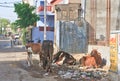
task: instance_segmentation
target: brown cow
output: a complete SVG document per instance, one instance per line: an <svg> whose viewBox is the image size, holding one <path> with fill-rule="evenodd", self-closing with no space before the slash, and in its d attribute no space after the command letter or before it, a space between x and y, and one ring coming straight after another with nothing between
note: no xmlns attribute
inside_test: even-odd
<svg viewBox="0 0 120 81"><path fill-rule="evenodd" d="M39 54L39 57L40 61L39 62L41 62L42 58L41 59L42 53L42 47L41 43L29 43L25 45L25 46L27 50L28 58L27 57L28 65L29 66L31 66L33 63L32 58L32 54ZM41 63L39 63L39 64L40 64Z"/></svg>
<svg viewBox="0 0 120 81"><path fill-rule="evenodd" d="M51 72L51 67L53 52L53 41L49 40L44 40L42 44L40 43L30 43L26 44L27 51L28 55L28 65L31 66L29 65L33 64L32 59L32 54L39 54L40 62L42 61L42 66L47 72Z"/></svg>
<svg viewBox="0 0 120 81"><path fill-rule="evenodd" d="M85 55L87 56L83 56L79 61L81 66L85 66L91 68L96 68L97 66L95 59L96 58L89 56L91 55Z"/></svg>
<svg viewBox="0 0 120 81"><path fill-rule="evenodd" d="M98 67L102 67L102 61L101 54L96 50L98 49L93 49L90 54L90 55L83 56L82 59L81 57L79 61L81 66L93 67L97 68Z"/></svg>
<svg viewBox="0 0 120 81"><path fill-rule="evenodd" d="M93 58L94 56L97 66L98 67L102 67L102 61L101 54L96 50L98 49L93 49L90 54Z"/></svg>

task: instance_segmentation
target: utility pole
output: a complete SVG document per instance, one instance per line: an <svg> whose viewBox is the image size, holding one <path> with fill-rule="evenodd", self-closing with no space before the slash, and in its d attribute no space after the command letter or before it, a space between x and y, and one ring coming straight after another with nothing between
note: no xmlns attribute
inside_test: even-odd
<svg viewBox="0 0 120 81"><path fill-rule="evenodd" d="M44 0L44 40L46 40L46 12L47 12L46 8L47 4L47 0Z"/></svg>

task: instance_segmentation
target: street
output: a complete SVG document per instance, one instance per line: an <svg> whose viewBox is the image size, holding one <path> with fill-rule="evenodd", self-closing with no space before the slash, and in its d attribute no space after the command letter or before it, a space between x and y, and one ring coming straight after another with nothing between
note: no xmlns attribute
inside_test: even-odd
<svg viewBox="0 0 120 81"><path fill-rule="evenodd" d="M42 69L43 68L38 66L38 60L34 60L34 66L30 67L27 66L27 54L26 54L24 46L20 45L13 45L11 48L10 40L0 40L0 81L112 81L117 80L115 81L119 81L118 77L117 75L113 76L113 73L109 75L108 71L96 69L96 72L95 69L92 71L88 71L90 72L89 74L87 70L82 72L82 70L80 71L76 69L70 69L63 67L51 67L53 68L53 72L51 73L47 73ZM71 68L77 68L79 67L75 66ZM114 80L112 78L111 80L111 75L114 79Z"/></svg>
<svg viewBox="0 0 120 81"><path fill-rule="evenodd" d="M0 16L0 81L120 81L120 0L114 1L116 0L88 0L90 1L84 0L0 0L0 11L1 9Z"/></svg>
<svg viewBox="0 0 120 81"><path fill-rule="evenodd" d="M34 74L30 74L32 73L24 69L28 67L24 64L26 64L26 61L27 55L26 55L24 47L20 46L14 46L11 48L10 40L0 40L0 81L58 81L53 78L55 77L40 78L37 77L37 79ZM21 66L24 65L27 67L25 67Z"/></svg>

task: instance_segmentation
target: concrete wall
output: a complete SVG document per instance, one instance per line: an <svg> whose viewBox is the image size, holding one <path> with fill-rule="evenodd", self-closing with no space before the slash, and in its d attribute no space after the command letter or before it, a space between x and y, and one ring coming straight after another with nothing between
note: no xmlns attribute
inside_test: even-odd
<svg viewBox="0 0 120 81"><path fill-rule="evenodd" d="M69 0L69 3L80 3L82 1L80 0Z"/></svg>
<svg viewBox="0 0 120 81"><path fill-rule="evenodd" d="M116 30L117 24L118 26L119 31L120 29L120 0L115 0L117 1L111 0L111 30ZM119 23L117 22L119 19Z"/></svg>
<svg viewBox="0 0 120 81"><path fill-rule="evenodd" d="M107 62L106 61L106 66L109 67L110 65L110 48L106 46L99 46L93 45L89 45L88 48L88 53L90 53L92 49L97 49L99 53L100 52L101 53L101 57L105 59Z"/></svg>
<svg viewBox="0 0 120 81"><path fill-rule="evenodd" d="M106 27L106 16L107 12L106 14L107 10L107 0L86 0L86 8L85 15L85 19L87 22L88 27L89 29L88 33L90 34L88 34L89 40L87 41L91 42L95 39L96 41L96 39L98 40L102 40L101 37L103 38L103 45L105 45L106 35L106 30L107 32ZM120 6L119 8L120 4L120 0L109 0L111 1L111 5L110 10L111 10L110 14L111 12L110 18L111 16L110 30L112 31L118 29L120 29L120 24L119 26L120 20ZM84 0L65 0L69 2L67 3L79 3L79 1L83 5L82 1ZM101 41L100 43L102 43ZM93 3L94 2L96 3Z"/></svg>
<svg viewBox="0 0 120 81"><path fill-rule="evenodd" d="M100 37L100 35L102 35L106 37L106 16L107 4L107 0L86 0L86 20L90 25L91 27L95 28L96 34L96 39L99 39ZM120 16L120 11L119 7L120 3L120 0L111 0L111 9L110 7L111 11L111 22L110 26L111 26L110 30L113 31L111 30L116 30L116 28L117 26L119 30L120 28L119 24L120 20L120 18L119 14ZM92 5L94 5L94 3L91 1L95 1L95 7L93 6L92 8Z"/></svg>
<svg viewBox="0 0 120 81"><path fill-rule="evenodd" d="M57 4L63 4L76 3L81 3L81 0L63 0L59 3Z"/></svg>

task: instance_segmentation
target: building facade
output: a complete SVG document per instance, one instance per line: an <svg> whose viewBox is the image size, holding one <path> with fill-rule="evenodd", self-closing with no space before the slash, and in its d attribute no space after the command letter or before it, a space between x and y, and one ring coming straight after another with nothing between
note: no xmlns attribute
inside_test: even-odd
<svg viewBox="0 0 120 81"><path fill-rule="evenodd" d="M44 35L46 35L46 40L50 40L54 41L54 13L52 13L52 6L50 6L48 2L46 5L46 13L44 13L44 0L22 0L26 3L28 3L32 6L35 6L36 8L35 13L36 11L36 14L40 16L40 20L36 22L36 27L32 27L31 36L31 40L35 42L33 43L37 43L40 39L41 43L44 39ZM44 33L44 30L46 26L46 33ZM45 24L44 19L46 19L46 21L46 22ZM44 15L46 15L46 18L45 17Z"/></svg>
<svg viewBox="0 0 120 81"><path fill-rule="evenodd" d="M37 6L36 4L37 9L36 7L37 11L37 13L40 17L40 19L37 23L37 26L32 29L32 40L35 42L39 41L40 39L42 43L43 40L50 40L54 41L54 13L52 13L52 6L47 3L46 8L46 13L44 13L44 0L37 0ZM46 26L46 33L44 33L44 30ZM44 39L44 35L46 35L46 39ZM46 19L46 24L45 22L44 18L45 19ZM46 15L46 18L45 17L44 15Z"/></svg>

